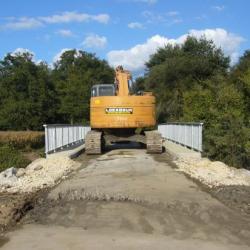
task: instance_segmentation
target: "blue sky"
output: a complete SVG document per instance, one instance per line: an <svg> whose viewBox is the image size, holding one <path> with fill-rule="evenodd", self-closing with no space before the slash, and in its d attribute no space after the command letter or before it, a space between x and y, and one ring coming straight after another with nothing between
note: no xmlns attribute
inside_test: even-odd
<svg viewBox="0 0 250 250"><path fill-rule="evenodd" d="M181 0L95 0L49 0L38 1L26 0L3 0L0 9L0 59L8 52L17 51L21 52L25 49L32 51L35 55L35 60L42 60L51 63L60 57L60 52L72 48L80 49L95 53L98 57L106 59L112 65L122 64L127 68L135 72L142 72L146 59L161 46L167 43L183 43L188 33L198 37L204 35L215 41L216 45L222 47L226 54L231 56L232 62L236 62L238 58L246 49L250 48L250 36L249 31L250 17L249 13L250 1L246 0L191 0L187 1Z"/></svg>

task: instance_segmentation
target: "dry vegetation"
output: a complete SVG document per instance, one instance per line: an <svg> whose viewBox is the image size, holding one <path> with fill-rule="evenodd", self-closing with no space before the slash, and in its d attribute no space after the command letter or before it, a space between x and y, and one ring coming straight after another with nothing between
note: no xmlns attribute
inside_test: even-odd
<svg viewBox="0 0 250 250"><path fill-rule="evenodd" d="M0 131L0 144L7 144L19 149L32 148L38 148L43 146L44 144L44 132L34 131Z"/></svg>

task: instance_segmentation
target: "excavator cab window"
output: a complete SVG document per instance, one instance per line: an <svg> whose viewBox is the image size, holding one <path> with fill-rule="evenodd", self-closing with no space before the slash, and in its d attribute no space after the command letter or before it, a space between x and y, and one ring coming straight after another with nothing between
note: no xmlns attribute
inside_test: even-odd
<svg viewBox="0 0 250 250"><path fill-rule="evenodd" d="M99 96L114 96L115 94L115 88L113 84L102 84L98 85L94 85L91 90L91 95L92 97Z"/></svg>
<svg viewBox="0 0 250 250"><path fill-rule="evenodd" d="M97 96L97 88L96 87L92 87L91 94L92 98L93 97Z"/></svg>

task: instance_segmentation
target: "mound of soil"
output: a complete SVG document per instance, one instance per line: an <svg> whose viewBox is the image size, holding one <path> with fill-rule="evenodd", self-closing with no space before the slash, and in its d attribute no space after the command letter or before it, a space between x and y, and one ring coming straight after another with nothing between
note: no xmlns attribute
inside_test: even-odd
<svg viewBox="0 0 250 250"><path fill-rule="evenodd" d="M248 186L221 186L223 187L219 187L211 189L212 194L219 200L231 208L239 211L250 216L250 187Z"/></svg>
<svg viewBox="0 0 250 250"><path fill-rule="evenodd" d="M15 225L22 217L27 211L33 208L33 203L35 199L36 195L37 194L19 193L14 194L6 193L0 193L0 232L4 231L8 228Z"/></svg>

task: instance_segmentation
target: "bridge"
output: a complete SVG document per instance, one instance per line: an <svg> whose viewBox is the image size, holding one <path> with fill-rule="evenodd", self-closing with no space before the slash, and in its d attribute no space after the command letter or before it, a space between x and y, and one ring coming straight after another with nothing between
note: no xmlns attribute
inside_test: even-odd
<svg viewBox="0 0 250 250"><path fill-rule="evenodd" d="M167 123L165 124L159 124L157 128L161 134L164 140L164 146L173 151L177 153L189 153L189 154L202 152L202 135L203 123ZM90 131L90 127L81 125L57 124L48 124L44 125L45 131L45 153L47 157L55 153L62 152L65 154L73 152L81 151L84 147L84 143L87 132Z"/></svg>

